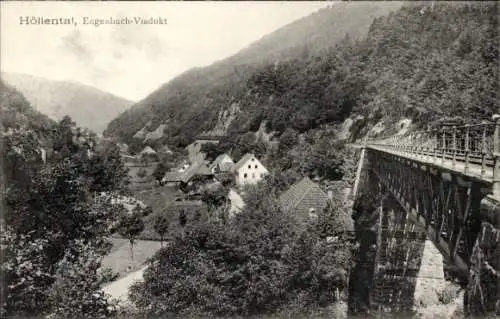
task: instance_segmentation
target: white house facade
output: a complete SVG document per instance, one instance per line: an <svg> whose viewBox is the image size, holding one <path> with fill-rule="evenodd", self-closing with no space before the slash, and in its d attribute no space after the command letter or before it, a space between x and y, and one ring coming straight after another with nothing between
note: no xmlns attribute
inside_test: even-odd
<svg viewBox="0 0 500 319"><path fill-rule="evenodd" d="M239 160L234 166L232 170L235 175L235 179L236 185L240 186L247 184L255 184L259 182L269 172L259 160L252 154L248 153Z"/></svg>

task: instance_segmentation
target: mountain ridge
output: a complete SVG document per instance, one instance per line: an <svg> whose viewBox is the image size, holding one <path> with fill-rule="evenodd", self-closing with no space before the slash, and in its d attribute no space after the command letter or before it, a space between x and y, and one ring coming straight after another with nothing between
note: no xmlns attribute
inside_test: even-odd
<svg viewBox="0 0 500 319"><path fill-rule="evenodd" d="M21 92L30 103L33 108L55 120L59 120L68 115L81 126L89 128L97 133L101 134L108 122L131 106L133 102L108 92L103 91L95 87L72 80L52 80L37 76L20 73L12 73L2 72L1 76L5 83L15 87Z"/></svg>

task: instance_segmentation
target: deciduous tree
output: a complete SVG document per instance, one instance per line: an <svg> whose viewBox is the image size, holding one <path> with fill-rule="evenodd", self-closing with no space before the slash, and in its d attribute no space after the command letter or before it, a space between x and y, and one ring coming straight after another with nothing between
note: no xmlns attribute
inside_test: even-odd
<svg viewBox="0 0 500 319"><path fill-rule="evenodd" d="M156 215L154 226L155 231L160 235L161 246L163 246L163 240L165 235L168 231L169 227L170 224L168 219L164 216L162 215L158 215L157 217Z"/></svg>
<svg viewBox="0 0 500 319"><path fill-rule="evenodd" d="M133 251L133 247L135 240L139 234L143 231L145 227L144 223L139 215L134 213L135 214L127 214L122 217L118 224L117 231L120 235L128 239L130 243L130 247L131 259L133 263L134 258Z"/></svg>

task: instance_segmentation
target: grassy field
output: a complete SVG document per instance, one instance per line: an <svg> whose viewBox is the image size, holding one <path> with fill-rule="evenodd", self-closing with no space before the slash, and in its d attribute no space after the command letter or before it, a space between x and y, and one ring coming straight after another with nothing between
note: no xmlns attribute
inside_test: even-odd
<svg viewBox="0 0 500 319"><path fill-rule="evenodd" d="M189 225L195 217L198 210L200 214L206 213L206 207L203 203L199 202L191 201L186 201L175 205L170 206L160 211L154 212L150 215L143 218L145 226L145 230L141 233L140 238L147 240L160 240L160 236L155 232L154 227L154 223L157 215L161 215L166 216L169 221L169 229L166 238L168 241L168 238L177 234L181 231L181 227L179 224L179 214L182 209L186 212L187 222Z"/></svg>
<svg viewBox="0 0 500 319"><path fill-rule="evenodd" d="M134 259L132 262L130 251L130 244L127 239L117 238L112 239L113 246L110 253L104 257L102 264L102 268L111 268L113 272L119 273L119 277L123 277L126 274L141 268L144 263L156 253L160 248L160 242L156 241L138 240L135 242L133 250L134 254Z"/></svg>
<svg viewBox="0 0 500 319"><path fill-rule="evenodd" d="M134 191L134 197L140 200L152 208L154 213L161 212L173 202L176 196L181 196L182 192L175 187L164 186L162 187L154 187L154 188L137 191Z"/></svg>
<svg viewBox="0 0 500 319"><path fill-rule="evenodd" d="M155 170L158 163L149 163L145 164L131 163L125 163L128 170L128 174L130 179L130 183L129 188L134 189L145 189L153 187L155 183L154 177L152 175ZM146 176L142 177L139 177L137 172L144 170Z"/></svg>
<svg viewBox="0 0 500 319"><path fill-rule="evenodd" d="M144 240L160 240L160 236L154 231L154 223L156 216L163 215L167 217L170 222L169 234L172 235L179 231L178 219L180 210L183 209L187 212L188 222L190 221L198 209L204 209L206 206L199 202L189 202L191 201L176 202L173 200L177 197L181 197L185 195L184 193L173 186L164 186L162 187L156 187L151 189L134 192L134 197L140 200L145 204L151 207L153 211L153 213L143 218L145 224L145 228L138 238Z"/></svg>

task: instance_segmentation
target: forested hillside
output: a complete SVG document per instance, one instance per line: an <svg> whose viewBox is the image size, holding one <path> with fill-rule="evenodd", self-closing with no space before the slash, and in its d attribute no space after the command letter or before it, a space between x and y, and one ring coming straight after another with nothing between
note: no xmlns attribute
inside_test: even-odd
<svg viewBox="0 0 500 319"><path fill-rule="evenodd" d="M33 109L30 104L23 95L14 88L6 84L0 79L0 132L5 132L22 127L28 127L39 130L45 130L55 123L45 115L42 114Z"/></svg>
<svg viewBox="0 0 500 319"><path fill-rule="evenodd" d="M254 98L250 95L247 83L250 77L278 61L283 61L293 58L308 58L344 39L348 32L352 37L365 36L373 18L389 13L400 7L402 3L386 3L382 5L368 3L358 4L339 3L321 10L314 14L299 20L266 36L235 55L205 68L197 68L190 70L164 85L111 122L104 134L120 137L130 143L133 135L151 121L150 130L154 130L161 124L167 124L166 135L177 138L167 138L168 142L187 144L192 137L201 131L210 129L214 126L219 114L235 103L245 107Z"/></svg>
<svg viewBox="0 0 500 319"><path fill-rule="evenodd" d="M8 84L13 86L22 93L30 103L34 109L48 116L54 120L61 120L64 116L68 115L79 125L90 129L99 134L103 131L108 123L132 104L132 102L109 93L76 82L60 81L55 81L23 74L6 73L2 73L2 79Z"/></svg>
<svg viewBox="0 0 500 319"><path fill-rule="evenodd" d="M131 137L149 121L151 132L161 123L166 123L165 138L156 142L186 145L196 134L214 127L219 114L232 105L236 105L241 109L229 129L229 134L257 130L261 121L268 120L268 129L281 132L288 126L302 133L324 124L342 123L346 118L362 114L373 125L380 119L390 121L407 117L419 123L428 123L445 116L488 118L494 111L497 98L498 27L497 23L498 5L494 3L455 4L438 2L431 4L407 4L395 13L375 19L369 28L368 36L359 41L344 33L353 31L352 26L346 27L340 42L338 29L334 32L336 36L326 39L322 36L326 30L318 31L317 41L305 41L301 49L282 50L289 55L253 65L249 56L259 56L258 48L262 48L261 55L275 57L272 49L267 50L273 37L284 38L287 30L295 30L310 20L338 19L339 6L334 6L305 19L300 23L275 32L236 56L207 68L191 70L170 82L109 124L105 134L118 136L130 143L135 140ZM351 10L351 4L342 4L344 12ZM227 72L227 65L232 65L232 72ZM366 12L358 12L359 16L368 16ZM310 43L322 43L320 48ZM361 6L369 11L369 5Z"/></svg>
<svg viewBox="0 0 500 319"><path fill-rule="evenodd" d="M433 125L440 121L458 117L465 121L487 119L498 109L498 5L492 2L470 3L435 3L408 3L394 13L374 19L365 38L356 40L347 35L340 42L332 41L329 47L258 64L234 65L234 71L221 78L211 77L218 69L214 67L190 71L161 88L109 125L106 134L119 136L129 143L143 143L132 136L150 120L150 130L154 130L162 121L166 124L165 137L154 142L182 146L188 144L195 135L214 127L220 113L232 105L239 109L228 128L229 144L259 153L264 146L249 135L248 131L257 131L263 121L278 136L288 128L281 151L273 155L282 170L295 165L289 163L303 153L323 149L321 138L327 135L331 138L339 135L340 126L348 117L353 120L347 135L352 139L365 134L378 122L381 131L388 133L396 129L392 125L403 119L410 119L415 127ZM300 136L304 142L292 149L293 143ZM334 14L336 6L322 13Z"/></svg>

